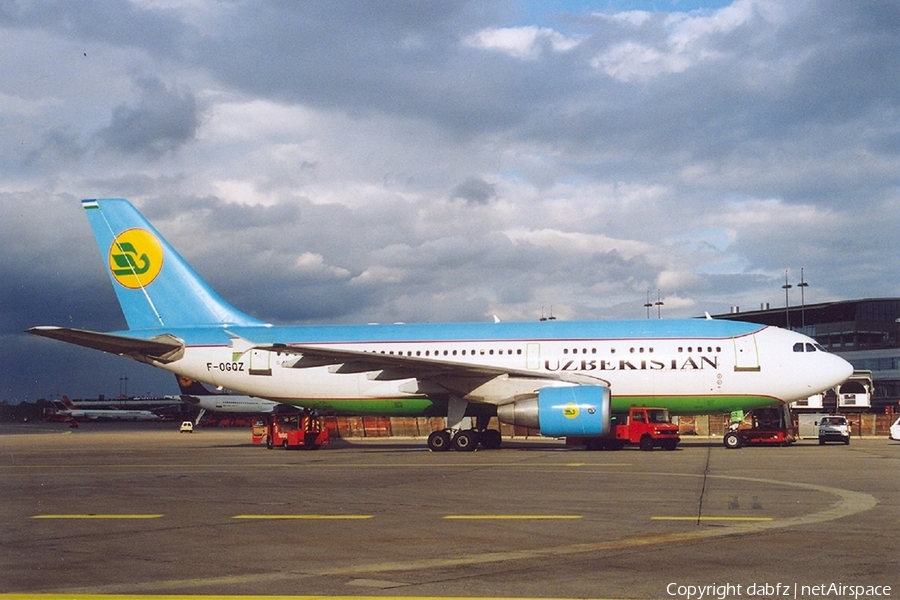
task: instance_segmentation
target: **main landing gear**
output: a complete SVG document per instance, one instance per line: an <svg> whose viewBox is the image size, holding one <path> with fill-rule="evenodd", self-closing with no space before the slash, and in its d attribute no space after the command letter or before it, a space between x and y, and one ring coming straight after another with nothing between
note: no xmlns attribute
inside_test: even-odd
<svg viewBox="0 0 900 600"><path fill-rule="evenodd" d="M432 432L429 436L427 442L429 450L436 452L448 450L452 448L459 451L474 451L479 445L486 449L494 449L500 447L502 440L500 431L487 428L491 415L479 414L475 415L475 428L462 429L462 423L466 419L465 414L469 403L457 397L450 397L448 409L447 429Z"/></svg>
<svg viewBox="0 0 900 600"><path fill-rule="evenodd" d="M453 430L447 429L433 432L429 435L427 443L430 451L445 451L452 448L459 451L474 451L479 445L485 449L494 449L499 448L502 442L500 431L493 429L475 429Z"/></svg>

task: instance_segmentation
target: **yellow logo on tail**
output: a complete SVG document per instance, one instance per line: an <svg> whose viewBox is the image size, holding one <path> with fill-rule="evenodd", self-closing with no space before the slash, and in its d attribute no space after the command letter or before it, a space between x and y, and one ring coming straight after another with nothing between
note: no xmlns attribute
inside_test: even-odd
<svg viewBox="0 0 900 600"><path fill-rule="evenodd" d="M153 234L141 229L131 229L123 232L116 237L109 251L108 263L113 276L118 283L130 289L137 289L148 286L160 273L163 263L163 248L159 241Z"/></svg>

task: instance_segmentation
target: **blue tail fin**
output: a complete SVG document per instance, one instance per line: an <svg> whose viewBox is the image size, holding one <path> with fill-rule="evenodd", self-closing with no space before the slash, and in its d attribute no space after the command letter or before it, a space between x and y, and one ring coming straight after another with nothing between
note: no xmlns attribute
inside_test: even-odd
<svg viewBox="0 0 900 600"><path fill-rule="evenodd" d="M226 325L262 325L262 322L239 311L221 299L128 201L123 199L90 199L82 202L128 325L129 330L221 324Z"/></svg>

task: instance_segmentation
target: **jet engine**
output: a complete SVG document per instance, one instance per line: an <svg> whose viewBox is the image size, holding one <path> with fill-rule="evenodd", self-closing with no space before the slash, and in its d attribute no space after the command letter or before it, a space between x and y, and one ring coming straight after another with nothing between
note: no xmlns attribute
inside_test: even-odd
<svg viewBox="0 0 900 600"><path fill-rule="evenodd" d="M581 436L602 436L610 430L610 392L608 387L593 385L578 385L561 387L546 387L539 390L536 397L527 398L498 406L497 411L498 419L502 422L539 429L541 434L550 437Z"/></svg>

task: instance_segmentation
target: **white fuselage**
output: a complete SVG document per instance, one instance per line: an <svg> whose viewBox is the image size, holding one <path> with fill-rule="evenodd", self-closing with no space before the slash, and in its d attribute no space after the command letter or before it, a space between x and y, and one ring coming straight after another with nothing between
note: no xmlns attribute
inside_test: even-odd
<svg viewBox="0 0 900 600"><path fill-rule="evenodd" d="M335 342L286 341L293 328L270 328L269 340L285 339L285 352L272 347L262 349L242 336L231 333L227 343L186 344L182 359L156 366L238 392L275 401L329 409L340 413L342 404L359 413L361 407L371 406L373 413L385 413L384 402L427 397L437 391L416 377L394 377L385 369L352 369L345 363L304 366L295 351L289 351L292 343L415 360L419 366L433 362L435 366L482 365L543 375L571 374L609 383L614 405L653 404L668 408L674 413L723 412L769 405L804 398L840 383L853 371L846 361L821 349L810 338L791 331L759 326L752 333L732 336L696 336L646 335L561 339L546 338L422 339L415 335L403 340L377 339L377 326L372 326L375 339ZM507 403L517 396L530 393L547 382L509 376L470 382L463 400L493 404Z"/></svg>

